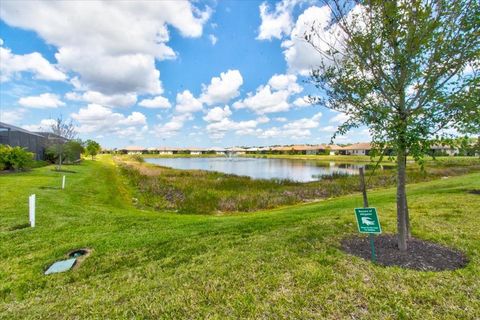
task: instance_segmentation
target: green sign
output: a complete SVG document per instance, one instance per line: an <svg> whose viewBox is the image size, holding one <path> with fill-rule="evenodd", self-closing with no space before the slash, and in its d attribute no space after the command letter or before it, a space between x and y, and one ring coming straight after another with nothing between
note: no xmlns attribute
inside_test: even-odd
<svg viewBox="0 0 480 320"><path fill-rule="evenodd" d="M377 214L376 208L354 208L357 221L359 232L364 233L381 233L381 228Z"/></svg>

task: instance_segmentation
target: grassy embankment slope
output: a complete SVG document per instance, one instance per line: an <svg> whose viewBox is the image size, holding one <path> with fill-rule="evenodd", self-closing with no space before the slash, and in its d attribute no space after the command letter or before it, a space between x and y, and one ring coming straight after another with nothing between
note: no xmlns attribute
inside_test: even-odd
<svg viewBox="0 0 480 320"><path fill-rule="evenodd" d="M51 171L52 167L39 168L27 173L1 175L0 181L0 318L36 319L103 318L362 318L474 319L480 317L480 234L479 195L468 193L473 189L480 189L480 173L422 183L408 186L414 236L462 249L471 261L465 269L443 272L423 272L381 267L343 253L337 248L342 237L356 232L352 208L362 205L361 196L353 195L316 203L242 215L220 216L179 215L137 210L131 206L131 192L108 157L100 161L85 161L82 165L69 167L74 173L67 173L67 190L44 188L59 186L61 174ZM42 272L47 266L70 250L82 247L93 247L93 253L75 271L45 277ZM379 209L384 232L395 232L395 198L393 189L370 191L370 203ZM13 230L14 226L28 222L27 198L30 193L37 193L37 227Z"/></svg>

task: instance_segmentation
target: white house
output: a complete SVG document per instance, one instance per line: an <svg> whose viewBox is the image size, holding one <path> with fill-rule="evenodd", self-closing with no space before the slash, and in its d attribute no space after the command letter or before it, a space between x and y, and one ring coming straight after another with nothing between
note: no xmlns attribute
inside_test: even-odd
<svg viewBox="0 0 480 320"><path fill-rule="evenodd" d="M459 153L459 149L457 148L446 145L435 145L430 148L432 154L437 155L444 155L453 156Z"/></svg>
<svg viewBox="0 0 480 320"><path fill-rule="evenodd" d="M370 151L372 147L370 143L356 143L349 146L344 147L340 149L341 153L348 155L369 155Z"/></svg>
<svg viewBox="0 0 480 320"><path fill-rule="evenodd" d="M143 147L139 146L128 146L124 148L120 150L122 150L126 151L127 154L141 154L147 151L147 149Z"/></svg>

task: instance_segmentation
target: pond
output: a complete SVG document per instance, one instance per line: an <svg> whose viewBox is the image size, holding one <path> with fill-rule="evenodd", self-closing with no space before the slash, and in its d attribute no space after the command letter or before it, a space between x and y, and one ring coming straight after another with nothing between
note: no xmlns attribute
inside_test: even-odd
<svg viewBox="0 0 480 320"><path fill-rule="evenodd" d="M358 168L363 167L369 169L372 165L332 162L322 162L310 160L284 159L260 158L246 158L238 157L234 158L220 157L212 158L145 158L146 162L162 166L178 169L189 169L213 171L244 176L248 176L255 179L286 179L299 182L307 182L319 180L326 176L331 176L335 174L352 175L358 174Z"/></svg>

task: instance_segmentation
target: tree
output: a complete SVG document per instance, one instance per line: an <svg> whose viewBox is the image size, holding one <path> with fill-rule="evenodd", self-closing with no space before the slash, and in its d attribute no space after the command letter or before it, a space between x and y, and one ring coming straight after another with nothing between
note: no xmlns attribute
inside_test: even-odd
<svg viewBox="0 0 480 320"><path fill-rule="evenodd" d="M64 121L62 117L60 117L55 120L55 123L51 125L51 132L55 135L49 136L53 146L50 148L58 159L58 163L57 170L61 170L62 163L65 152L65 147L66 143L70 140L74 140L77 135L76 128L72 121L68 122Z"/></svg>
<svg viewBox="0 0 480 320"><path fill-rule="evenodd" d="M86 154L91 156L93 160L96 155L100 152L101 148L100 144L97 142L89 139L89 140L86 141L86 146L85 151L86 149Z"/></svg>
<svg viewBox="0 0 480 320"><path fill-rule="evenodd" d="M391 1L376 0L370 1L335 0L326 2L332 18L330 23L315 22L304 35L305 40L319 53L319 64L311 72L311 81L318 90L318 95L310 98L312 102L346 114L348 120L340 126L334 135L343 134L356 127L365 126L369 128L376 155L382 156L387 145L397 154L397 214L398 246L400 250L406 250L410 231L406 192L406 160L407 154L422 164L424 155L428 153L432 139L440 140L448 137L444 130L453 128L461 132L480 133L479 85L478 68L480 63L479 54L480 43L478 18L480 14L478 1L427 0Z"/></svg>
<svg viewBox="0 0 480 320"><path fill-rule="evenodd" d="M63 158L67 161L71 163L76 161L79 160L81 155L85 150L83 143L80 139L75 139L77 140L71 140L65 143L64 148L64 154Z"/></svg>

